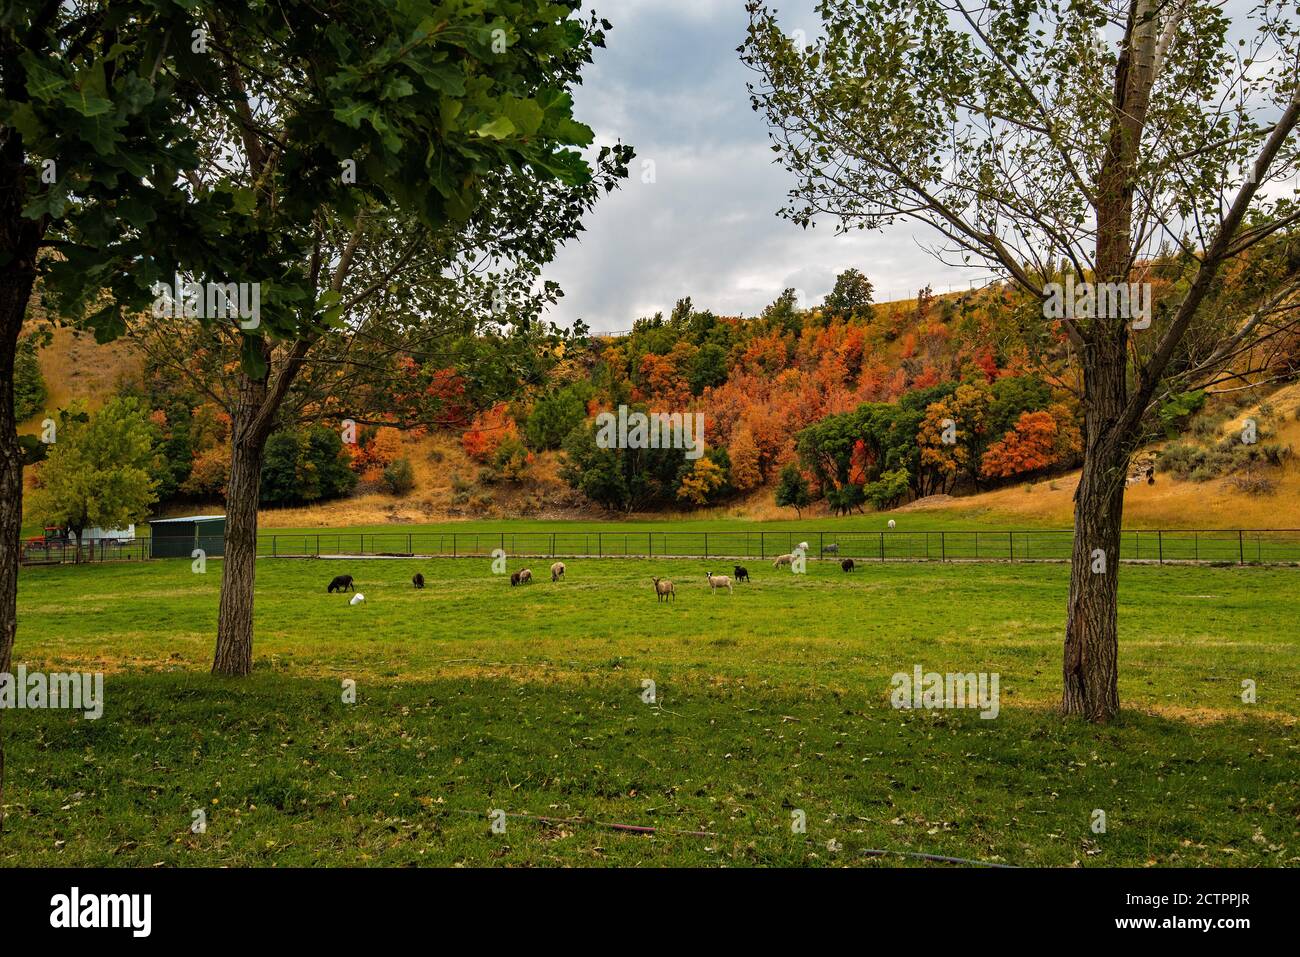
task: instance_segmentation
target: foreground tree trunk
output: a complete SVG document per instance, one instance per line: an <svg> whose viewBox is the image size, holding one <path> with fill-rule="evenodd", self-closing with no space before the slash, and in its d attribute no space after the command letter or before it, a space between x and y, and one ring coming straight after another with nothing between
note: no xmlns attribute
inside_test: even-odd
<svg viewBox="0 0 1300 957"><path fill-rule="evenodd" d="M232 457L226 496L226 518L217 640L212 674L246 677L252 670L253 623L256 565L256 543L262 462L267 437L257 423L257 414L266 396L266 380L257 381L244 375L236 415L232 425Z"/></svg>
<svg viewBox="0 0 1300 957"><path fill-rule="evenodd" d="M1115 428L1127 404L1125 346L1101 336L1087 347L1094 352L1085 368L1084 460L1075 499L1073 554L1064 648L1062 712L1100 722L1108 721L1118 713L1118 581L1124 490L1130 448Z"/></svg>
<svg viewBox="0 0 1300 957"><path fill-rule="evenodd" d="M0 270L0 673L11 673L12 653L17 630L16 603L21 542L22 500L22 458L16 430L13 387L14 367L18 341L36 276L36 251L45 224L21 219L13 205L21 195L17 189L5 189L6 199L0 203L0 222L21 224L16 232L0 234L0 253L9 263ZM0 831L3 827L4 787L5 783L3 740L0 736ZM5 163L0 169L0 175L14 177L18 175L16 164Z"/></svg>
<svg viewBox="0 0 1300 957"><path fill-rule="evenodd" d="M19 554L21 546L22 472L14 415L13 392L13 371L17 339L28 299L7 278L0 287L0 674L10 673L13 647L16 635L16 602ZM5 769L2 728L0 728L0 832L4 824ZM29 296L31 286L30 277L26 288Z"/></svg>
<svg viewBox="0 0 1300 957"><path fill-rule="evenodd" d="M0 672L9 672L16 631L16 602L18 563L21 546L22 490L22 466L14 413L13 376L18 337L32 285L30 274L25 284L10 282L8 277L0 283Z"/></svg>

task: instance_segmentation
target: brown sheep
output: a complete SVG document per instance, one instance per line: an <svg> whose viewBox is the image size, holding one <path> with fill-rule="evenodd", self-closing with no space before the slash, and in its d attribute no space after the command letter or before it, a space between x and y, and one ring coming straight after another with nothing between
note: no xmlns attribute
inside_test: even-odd
<svg viewBox="0 0 1300 957"><path fill-rule="evenodd" d="M675 602L675 589L673 581L656 577L653 580L657 597L657 601L667 601L670 596Z"/></svg>
<svg viewBox="0 0 1300 957"><path fill-rule="evenodd" d="M566 567L564 563L556 561L550 568L553 583L564 577Z"/></svg>

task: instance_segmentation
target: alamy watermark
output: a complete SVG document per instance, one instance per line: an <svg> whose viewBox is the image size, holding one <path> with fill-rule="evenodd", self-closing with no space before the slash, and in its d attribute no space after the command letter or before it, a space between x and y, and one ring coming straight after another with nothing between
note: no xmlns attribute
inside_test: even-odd
<svg viewBox="0 0 1300 957"><path fill-rule="evenodd" d="M6 672L0 673L0 709L58 709L81 710L86 720L96 720L103 716L103 673L58 673L28 672L26 665L18 665L17 675Z"/></svg>
<svg viewBox="0 0 1300 957"><path fill-rule="evenodd" d="M596 445L603 449L658 449L663 448L686 449L686 460L698 459L704 454L704 413L629 412L626 405L619 405L617 414L603 411L596 418L597 430Z"/></svg>
<svg viewBox="0 0 1300 957"><path fill-rule="evenodd" d="M982 719L995 719L1000 711L999 673L952 673L924 672L921 664L916 664L911 674L904 672L895 673L891 680L891 703L895 709L939 709L978 708Z"/></svg>
<svg viewBox="0 0 1300 957"><path fill-rule="evenodd" d="M56 894L50 900L51 912L49 922L51 927L57 929L91 928L96 929L129 929L135 938L149 938L151 930L152 895L147 893L115 894L82 893L76 885L66 894Z"/></svg>
<svg viewBox="0 0 1300 957"><path fill-rule="evenodd" d="M1084 318L1117 319L1130 319L1132 329L1139 330L1150 328L1152 315L1152 287L1150 283L1083 283L1076 285L1073 275L1067 275L1065 283L1048 283L1043 287L1047 297L1043 303L1043 314L1045 318L1054 320Z"/></svg>
<svg viewBox="0 0 1300 957"><path fill-rule="evenodd" d="M188 318L237 320L241 329L250 330L260 326L260 283L236 282L182 282L181 277L177 276L172 284L157 282L150 289L155 298L152 308L154 318Z"/></svg>

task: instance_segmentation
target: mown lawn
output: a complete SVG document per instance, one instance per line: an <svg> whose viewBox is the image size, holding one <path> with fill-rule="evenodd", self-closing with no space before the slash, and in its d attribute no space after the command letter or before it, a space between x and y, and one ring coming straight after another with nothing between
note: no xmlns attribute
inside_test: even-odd
<svg viewBox="0 0 1300 957"><path fill-rule="evenodd" d="M9 775L0 863L41 865L548 864L876 864L862 849L883 848L1037 865L1293 865L1300 861L1300 636L1300 570L1126 566L1122 573L1122 720L1103 729L1066 721L1054 714L1068 569L1063 565L874 565L847 576L832 563L811 562L807 577L749 562L755 581L730 595L708 593L703 561L569 560L567 581L552 586L544 562L531 564L539 582L514 589L483 560L263 560L258 567L256 674L245 681L209 677L220 563L194 575L188 562L23 569L17 660L36 670L105 670L106 712L99 722L53 710L4 713ZM889 704L890 676L919 664L927 671L998 672L1002 710L990 721L971 711L897 711ZM490 832L488 813L494 810L711 833L638 835L580 823L551 825L510 817L504 835ZM330 577L354 573L364 606L324 592ZM678 602L657 605L650 575L674 577ZM1258 703L1241 702L1242 680L1256 682ZM806 812L807 834L791 833L793 811ZM206 811L206 834L189 830L197 809ZM1106 833L1089 828L1095 809L1106 811ZM343 703L343 681L356 681L357 703ZM655 681L657 703L643 702L643 680ZM417 569L431 583L419 593L408 582Z"/></svg>

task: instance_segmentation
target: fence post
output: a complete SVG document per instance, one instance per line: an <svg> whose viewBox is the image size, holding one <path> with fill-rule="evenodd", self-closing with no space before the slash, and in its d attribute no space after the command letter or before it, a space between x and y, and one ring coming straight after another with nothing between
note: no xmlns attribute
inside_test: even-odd
<svg viewBox="0 0 1300 957"><path fill-rule="evenodd" d="M824 535L823 531L818 533L819 541L819 558L823 555L825 551L824 546Z"/></svg>
<svg viewBox="0 0 1300 957"><path fill-rule="evenodd" d="M1162 531L1161 530L1157 530L1158 564L1163 565Z"/></svg>
<svg viewBox="0 0 1300 957"><path fill-rule="evenodd" d="M765 539L766 531L760 531L760 560L765 559Z"/></svg>
<svg viewBox="0 0 1300 957"><path fill-rule="evenodd" d="M708 534L706 531L704 534L704 557L706 560L709 556L708 539Z"/></svg>
<svg viewBox="0 0 1300 957"><path fill-rule="evenodd" d="M603 557L603 533L598 532L598 557Z"/></svg>
<svg viewBox="0 0 1300 957"><path fill-rule="evenodd" d="M648 552L647 550L648 557L653 557L653 532L647 532L648 548Z"/></svg>
<svg viewBox="0 0 1300 957"><path fill-rule="evenodd" d="M941 562L946 562L946 533L941 530Z"/></svg>
<svg viewBox="0 0 1300 957"><path fill-rule="evenodd" d="M272 535L272 551L273 557L278 557L277 544L278 535Z"/></svg>
<svg viewBox="0 0 1300 957"><path fill-rule="evenodd" d="M1244 530L1239 529L1239 564L1244 564Z"/></svg>
<svg viewBox="0 0 1300 957"><path fill-rule="evenodd" d="M413 555L412 535L408 532L408 554Z"/></svg>
<svg viewBox="0 0 1300 957"><path fill-rule="evenodd" d="M883 564L885 560L885 539L883 531L879 533L880 541L880 560Z"/></svg>
<svg viewBox="0 0 1300 957"><path fill-rule="evenodd" d="M554 559L556 556L556 538L555 533L551 533L551 557Z"/></svg>
<svg viewBox="0 0 1300 957"><path fill-rule="evenodd" d="M1014 532L1008 531L1009 551L1009 557L1011 562L1014 562L1014 540L1013 538Z"/></svg>

